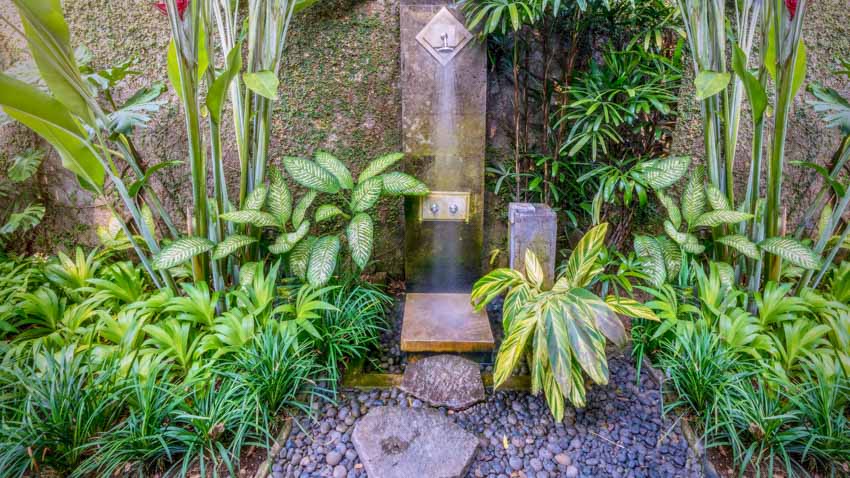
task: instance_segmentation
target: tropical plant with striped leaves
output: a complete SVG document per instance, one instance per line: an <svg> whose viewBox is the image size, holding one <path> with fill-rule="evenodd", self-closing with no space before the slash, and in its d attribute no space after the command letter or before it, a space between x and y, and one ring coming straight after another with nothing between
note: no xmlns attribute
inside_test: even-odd
<svg viewBox="0 0 850 478"><path fill-rule="evenodd" d="M543 267L531 249L525 252L525 272L506 268L496 269L477 281L473 288L471 299L476 310L481 310L494 299L506 292L503 308L503 324L505 335L497 355L494 373L494 387L504 384L522 359L527 357L531 373L532 393L536 395L543 391L553 416L559 421L563 419L566 398L577 407L585 406L585 374L598 384L607 384L609 375L605 350L606 339L623 346L627 338L625 329L617 314L653 320L659 320L650 309L632 299L611 295L603 299L590 291L601 272L600 258L608 225L604 223L589 230L575 247L564 269L551 288L546 286Z"/></svg>

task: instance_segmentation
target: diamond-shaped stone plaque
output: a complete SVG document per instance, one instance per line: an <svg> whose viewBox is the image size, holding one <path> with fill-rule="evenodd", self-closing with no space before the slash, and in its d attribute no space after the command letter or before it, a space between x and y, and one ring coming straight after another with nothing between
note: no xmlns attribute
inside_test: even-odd
<svg viewBox="0 0 850 478"><path fill-rule="evenodd" d="M447 8L443 7L416 36L417 41L442 65L448 64L472 38L472 34L454 16Z"/></svg>

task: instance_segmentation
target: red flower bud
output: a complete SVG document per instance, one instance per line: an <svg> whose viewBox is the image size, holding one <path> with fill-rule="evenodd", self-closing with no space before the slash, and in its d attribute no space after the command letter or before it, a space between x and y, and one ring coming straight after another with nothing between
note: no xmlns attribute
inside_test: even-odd
<svg viewBox="0 0 850 478"><path fill-rule="evenodd" d="M189 0L176 0L176 3L179 17L182 21L185 12L189 4ZM166 1L157 2L153 5L164 14L167 14L167 10Z"/></svg>
<svg viewBox="0 0 850 478"><path fill-rule="evenodd" d="M784 0L785 5L788 10L790 15L790 19L792 19L793 20L795 16L798 3L798 0Z"/></svg>

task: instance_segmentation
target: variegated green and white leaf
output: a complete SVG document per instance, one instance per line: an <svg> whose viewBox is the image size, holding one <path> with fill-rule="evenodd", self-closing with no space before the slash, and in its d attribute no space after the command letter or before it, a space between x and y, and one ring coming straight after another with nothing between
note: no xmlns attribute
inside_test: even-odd
<svg viewBox="0 0 850 478"><path fill-rule="evenodd" d="M293 232L279 235L276 239L275 243L269 246L269 251L274 254L282 254L290 251L306 236L309 231L310 223L309 221L303 221L297 230Z"/></svg>
<svg viewBox="0 0 850 478"><path fill-rule="evenodd" d="M697 237L692 234L687 234L687 238L685 242L681 246L682 250L689 253L697 255L702 254L705 250L705 246L700 243Z"/></svg>
<svg viewBox="0 0 850 478"><path fill-rule="evenodd" d="M296 244L289 255L289 264L291 273L296 277L303 281L306 280L307 269L311 250L317 239L315 236L307 236Z"/></svg>
<svg viewBox="0 0 850 478"><path fill-rule="evenodd" d="M713 210L728 210L732 209L729 205L727 198L713 183L710 182L706 184L706 194L708 202Z"/></svg>
<svg viewBox="0 0 850 478"><path fill-rule="evenodd" d="M310 189L296 204L292 213L292 223L293 227L298 228L306 216L306 213L308 209L317 196L317 192Z"/></svg>
<svg viewBox="0 0 850 478"><path fill-rule="evenodd" d="M690 163L690 157L668 157L668 158L652 160L645 168L643 174L643 178L649 186L656 190L668 188L681 179L687 171Z"/></svg>
<svg viewBox="0 0 850 478"><path fill-rule="evenodd" d="M690 223L691 227L716 227L723 224L734 224L751 219L752 215L750 214L732 210L717 210L707 212L699 216L696 221Z"/></svg>
<svg viewBox="0 0 850 478"><path fill-rule="evenodd" d="M182 264L195 256L206 252L212 249L214 245L210 240L200 237L184 237L176 240L159 251L153 258L153 265L156 270L168 269Z"/></svg>
<svg viewBox="0 0 850 478"><path fill-rule="evenodd" d="M662 250L666 269L667 277L672 278L678 275L682 265L682 248L668 237L664 236L660 236L655 238Z"/></svg>
<svg viewBox="0 0 850 478"><path fill-rule="evenodd" d="M660 321L655 313L650 308L631 298L621 297L613 295L606 296L605 303L613 310L619 314L634 318L639 318L656 321Z"/></svg>
<svg viewBox="0 0 850 478"><path fill-rule="evenodd" d="M213 260L218 260L223 259L241 248L254 243L257 242L257 238L244 235L235 234L227 237L225 240L216 245L213 255Z"/></svg>
<svg viewBox="0 0 850 478"><path fill-rule="evenodd" d="M361 212L354 216L347 227L346 232L347 238L353 261L362 269L367 265L371 255L373 247L373 222L371 217L366 213Z"/></svg>
<svg viewBox="0 0 850 478"><path fill-rule="evenodd" d="M315 154L315 162L332 174L336 179L341 188L346 189L351 189L354 185L353 179L351 174L347 167L338 159L334 156L324 151L317 151Z"/></svg>
<svg viewBox="0 0 850 478"><path fill-rule="evenodd" d="M403 153L391 153L372 160L360 174L358 177L358 182L363 182L368 179L377 176L403 158Z"/></svg>
<svg viewBox="0 0 850 478"><path fill-rule="evenodd" d="M686 186L682 194L682 206L681 211L685 220L690 226L698 217L704 213L706 204L705 189L703 185L704 168L699 166L694 169Z"/></svg>
<svg viewBox="0 0 850 478"><path fill-rule="evenodd" d="M248 262L243 264L242 264L239 270L239 280L240 286L245 287L249 286L253 281L255 273L259 264L258 262Z"/></svg>
<svg viewBox="0 0 850 478"><path fill-rule="evenodd" d="M532 249L533 248L527 248L525 252L524 258L525 274L528 281L535 288L539 290L543 287L545 276L542 265L540 261Z"/></svg>
<svg viewBox="0 0 850 478"><path fill-rule="evenodd" d="M601 271L597 263L599 254L604 246L604 242L608 227L608 223L602 223L587 231L580 241L577 243L568 260L567 267L563 277L567 280L571 287L585 287L593 278L597 273Z"/></svg>
<svg viewBox="0 0 850 478"><path fill-rule="evenodd" d="M380 176L383 182L383 192L392 195L406 195L419 196L426 195L430 192L427 186L422 182L412 176L399 172L391 172Z"/></svg>
<svg viewBox="0 0 850 478"><path fill-rule="evenodd" d="M284 225L289 221L292 213L292 196L289 189L278 172L276 176L272 175L272 180L268 190L267 205L268 211L277 218L279 224ZM277 171L275 167L271 171Z"/></svg>
<svg viewBox="0 0 850 478"><path fill-rule="evenodd" d="M364 181L360 181L354 189L352 193L351 204L351 210L356 213L366 211L376 204L380 196L383 189L383 182L381 177L373 177Z"/></svg>
<svg viewBox="0 0 850 478"><path fill-rule="evenodd" d="M335 269L340 248L340 242L338 236L324 236L317 239L311 250L310 255L307 272L307 280L310 285L314 287L320 287L326 284L332 276Z"/></svg>
<svg viewBox="0 0 850 478"><path fill-rule="evenodd" d="M233 211L226 213L220 215L220 218L227 221L239 224L249 224L258 227L279 227L276 217L271 214L265 212L253 210L242 210L238 211Z"/></svg>
<svg viewBox="0 0 850 478"><path fill-rule="evenodd" d="M664 256L661 246L654 238L647 236L636 236L634 240L634 248L638 257L642 259L642 270L647 276L651 285L655 287L659 287L664 284L667 276Z"/></svg>
<svg viewBox="0 0 850 478"><path fill-rule="evenodd" d="M335 205L331 204L325 204L318 207L315 213L315 219L316 223L331 219L339 215L344 214L342 210Z"/></svg>
<svg viewBox="0 0 850 478"><path fill-rule="evenodd" d="M665 194L661 191L657 191L657 196L659 200L668 212L668 217L672 224L677 230L681 225L681 214L680 210L671 197Z"/></svg>
<svg viewBox="0 0 850 478"><path fill-rule="evenodd" d="M268 190L265 186L258 186L250 193L246 199L245 206L244 210L261 210L265 203Z"/></svg>
<svg viewBox="0 0 850 478"><path fill-rule="evenodd" d="M677 244L682 245L687 242L689 234L682 232L678 231L669 220L666 220L663 225L666 234Z"/></svg>
<svg viewBox="0 0 850 478"><path fill-rule="evenodd" d="M289 174L295 181L308 189L326 193L334 194L339 191L340 186L336 178L328 171L317 163L307 159L295 157L283 157L283 163L285 168Z"/></svg>
<svg viewBox="0 0 850 478"><path fill-rule="evenodd" d="M773 237L763 240L758 244L759 248L766 252L777 256L793 265L806 269L818 269L821 264L820 258L808 247L795 239L788 237Z"/></svg>
<svg viewBox="0 0 850 478"><path fill-rule="evenodd" d="M759 259L761 255L756 245L743 235L729 235L716 239L715 242L728 246L736 250L745 256L752 259L757 260Z"/></svg>

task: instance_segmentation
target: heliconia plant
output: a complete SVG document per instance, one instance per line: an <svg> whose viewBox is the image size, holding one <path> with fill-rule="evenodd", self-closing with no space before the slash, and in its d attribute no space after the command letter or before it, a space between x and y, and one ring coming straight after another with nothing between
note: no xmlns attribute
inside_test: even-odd
<svg viewBox="0 0 850 478"><path fill-rule="evenodd" d="M295 204L282 173L269 165L274 156L268 150L273 102L277 99L278 73L292 16L316 0L249 0L246 11L236 2L221 0L167 0L152 4L151 12L160 11L170 24L171 38L167 52L168 78L181 105L188 142L187 162L191 173L192 201L187 234L181 234L148 182L157 171L175 164L166 162L146 169L129 137L133 122L116 130L114 114L101 106L96 90L84 78L70 44L70 35L59 0L14 0L24 27L19 33L26 39L49 93L0 73L0 105L9 116L34 130L55 148L66 167L77 175L81 184L111 207L116 193L127 215L111 210L155 286L178 292L174 270L190 262L194 282L207 282L217 292L232 284L245 283L268 254L288 256L289 273L320 287L332 277L343 242L347 243L355 267L364 268L371 258L374 225L369 212L383 195L426 195L429 189L413 176L386 170L403 158L401 154L388 154L372 161L356 180L342 162L328 153L318 152L314 160L284 157L283 164L291 179L307 190ZM224 172L221 127L229 100L240 165L238 196L231 201ZM331 220L346 222L343 230L318 237L310 235L310 225ZM315 209L312 223L308 218L309 209L319 194L337 195L336 199ZM139 95L137 106L152 112L149 102L161 89ZM166 225L162 235L158 233L157 224ZM350 191L350 197L344 200L343 191Z"/></svg>

